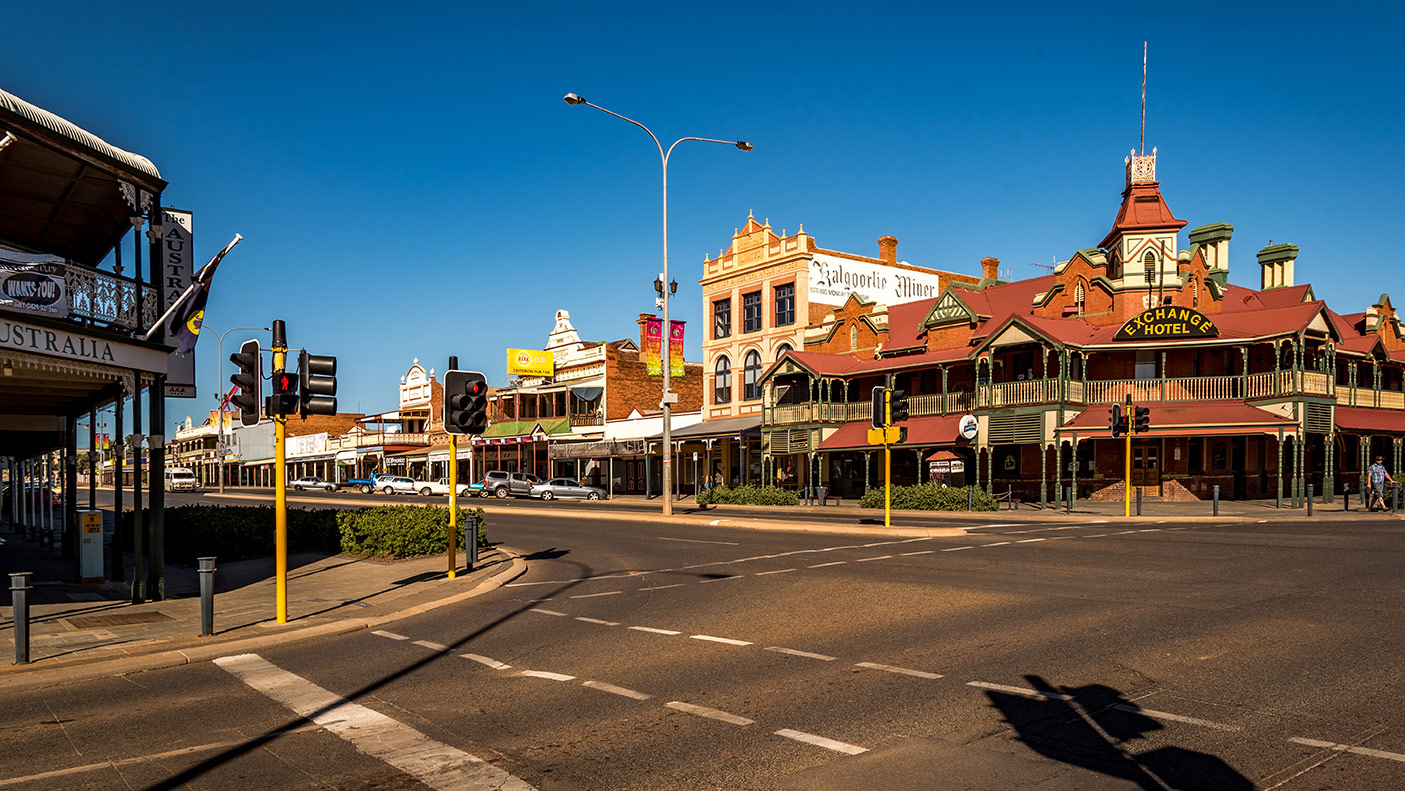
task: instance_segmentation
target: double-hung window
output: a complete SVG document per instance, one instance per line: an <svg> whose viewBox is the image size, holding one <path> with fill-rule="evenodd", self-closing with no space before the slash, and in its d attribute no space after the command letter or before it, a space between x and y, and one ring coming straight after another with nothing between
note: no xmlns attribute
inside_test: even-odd
<svg viewBox="0 0 1405 791"><path fill-rule="evenodd" d="M795 324L795 283L787 283L775 287L775 326L782 326Z"/></svg>
<svg viewBox="0 0 1405 791"><path fill-rule="evenodd" d="M761 389L759 381L761 370L761 357L757 351L753 350L747 353L744 359L744 400L752 401L761 399Z"/></svg>
<svg viewBox="0 0 1405 791"><path fill-rule="evenodd" d="M731 334L731 298L713 301L714 339L728 338Z"/></svg>
<svg viewBox="0 0 1405 791"><path fill-rule="evenodd" d="M731 376L729 359L725 355L717 358L715 365L714 398L714 404L723 405L731 402Z"/></svg>
<svg viewBox="0 0 1405 791"><path fill-rule="evenodd" d="M743 332L755 332L760 330L762 326L762 312L761 291L742 294L743 318Z"/></svg>

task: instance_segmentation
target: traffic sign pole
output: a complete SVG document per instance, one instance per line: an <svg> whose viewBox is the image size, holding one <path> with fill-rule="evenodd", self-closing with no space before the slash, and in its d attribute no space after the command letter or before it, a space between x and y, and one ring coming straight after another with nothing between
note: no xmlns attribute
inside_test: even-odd
<svg viewBox="0 0 1405 791"><path fill-rule="evenodd" d="M457 435L449 432L449 463L448 468L449 480L448 553L448 579L456 578L457 562L457 513L458 507L457 484ZM448 370L458 370L458 356L450 356ZM477 540L475 535L468 540Z"/></svg>
<svg viewBox="0 0 1405 791"><path fill-rule="evenodd" d="M891 447L889 434L891 426L891 402L892 390L889 388L884 391L884 468L885 479L884 490L884 528L890 528L891 492Z"/></svg>
<svg viewBox="0 0 1405 791"><path fill-rule="evenodd" d="M270 416L273 420L275 433L275 533L276 577L276 619L278 623L287 623L287 523L285 446L286 438L286 416L276 413ZM275 320L272 325L273 345L273 369L275 376L284 369L287 351L285 321Z"/></svg>
<svg viewBox="0 0 1405 791"><path fill-rule="evenodd" d="M1133 411L1131 394L1126 397L1127 426L1125 432L1125 459L1124 500L1124 517L1129 517L1131 513L1131 492L1132 448L1131 438L1132 432L1132 415Z"/></svg>

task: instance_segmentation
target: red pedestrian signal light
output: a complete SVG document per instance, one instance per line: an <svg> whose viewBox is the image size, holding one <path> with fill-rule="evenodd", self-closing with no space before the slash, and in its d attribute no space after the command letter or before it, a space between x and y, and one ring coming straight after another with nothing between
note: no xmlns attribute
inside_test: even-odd
<svg viewBox="0 0 1405 791"><path fill-rule="evenodd" d="M273 371L272 382L272 394L269 399L268 411L271 416L285 417L298 411L299 397L299 377L297 373L291 373L284 370Z"/></svg>

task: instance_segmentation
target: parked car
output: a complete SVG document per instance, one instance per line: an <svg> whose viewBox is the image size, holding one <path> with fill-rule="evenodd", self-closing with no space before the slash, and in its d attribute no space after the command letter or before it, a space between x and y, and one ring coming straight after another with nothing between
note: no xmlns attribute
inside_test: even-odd
<svg viewBox="0 0 1405 791"><path fill-rule="evenodd" d="M296 491L313 490L322 490L328 492L335 492L338 486L334 483L326 481L316 476L306 476L291 481L288 486Z"/></svg>
<svg viewBox="0 0 1405 791"><path fill-rule="evenodd" d="M558 478L533 485L529 491L529 497L550 500L558 498L565 499L580 499L597 500L602 499L605 493L600 489L584 485L575 480L566 478Z"/></svg>
<svg viewBox="0 0 1405 791"><path fill-rule="evenodd" d="M369 478L357 479L350 479L347 485L357 488L363 494L370 494L379 489L378 480L384 477L392 477L385 473L372 474Z"/></svg>
<svg viewBox="0 0 1405 791"><path fill-rule="evenodd" d="M431 482L429 481L417 482L418 490L419 494L425 496L448 495L450 491L448 478L444 477ZM467 496L470 494L471 484L458 484L457 489L458 496Z"/></svg>
<svg viewBox="0 0 1405 791"><path fill-rule="evenodd" d="M482 484L482 496L492 496L503 500L509 496L522 497L530 496L531 486L544 482L540 477L527 473L515 473L503 471L491 471L486 474Z"/></svg>
<svg viewBox="0 0 1405 791"><path fill-rule="evenodd" d="M375 484L376 490L385 495L402 494L413 494L419 491L420 483L408 477L384 475L376 477Z"/></svg>

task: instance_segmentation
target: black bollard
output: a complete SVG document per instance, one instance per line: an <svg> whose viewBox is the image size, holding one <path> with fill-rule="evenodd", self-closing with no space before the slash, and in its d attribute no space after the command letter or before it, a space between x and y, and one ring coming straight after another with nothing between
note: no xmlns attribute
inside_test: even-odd
<svg viewBox="0 0 1405 791"><path fill-rule="evenodd" d="M1071 514L1072 496L1071 487L1065 487L1064 491L1065 495L1065 500L1066 514Z"/></svg>
<svg viewBox="0 0 1405 791"><path fill-rule="evenodd" d="M974 511L974 487L969 486L967 487L968 493L968 498L967 511Z"/></svg>
<svg viewBox="0 0 1405 791"><path fill-rule="evenodd" d="M1217 517L1219 513L1220 491L1220 485L1213 485L1213 515Z"/></svg>
<svg viewBox="0 0 1405 791"><path fill-rule="evenodd" d="M478 561L478 519L476 513L470 513L465 521L465 527L467 532L464 543L467 557L467 567L466 571L470 572L474 570Z"/></svg>
<svg viewBox="0 0 1405 791"><path fill-rule="evenodd" d="M197 557L201 605L201 637L213 636L214 606L214 587L215 557Z"/></svg>
<svg viewBox="0 0 1405 791"><path fill-rule="evenodd" d="M31 576L30 572L10 573L11 584L13 633L15 648L15 665L29 664L29 607L27 593L32 589L29 584Z"/></svg>
<svg viewBox="0 0 1405 791"><path fill-rule="evenodd" d="M1308 484L1306 489L1307 493L1306 500L1307 516L1311 517L1313 515L1314 487L1312 484Z"/></svg>
<svg viewBox="0 0 1405 791"><path fill-rule="evenodd" d="M1136 516L1142 516L1142 509L1143 487L1136 487Z"/></svg>
<svg viewBox="0 0 1405 791"><path fill-rule="evenodd" d="M1392 484L1392 515L1398 514L1398 509L1400 497L1400 486L1397 484Z"/></svg>
<svg viewBox="0 0 1405 791"><path fill-rule="evenodd" d="M1343 508L1344 512L1350 511L1349 505L1350 501L1350 490L1349 483L1343 481Z"/></svg>

